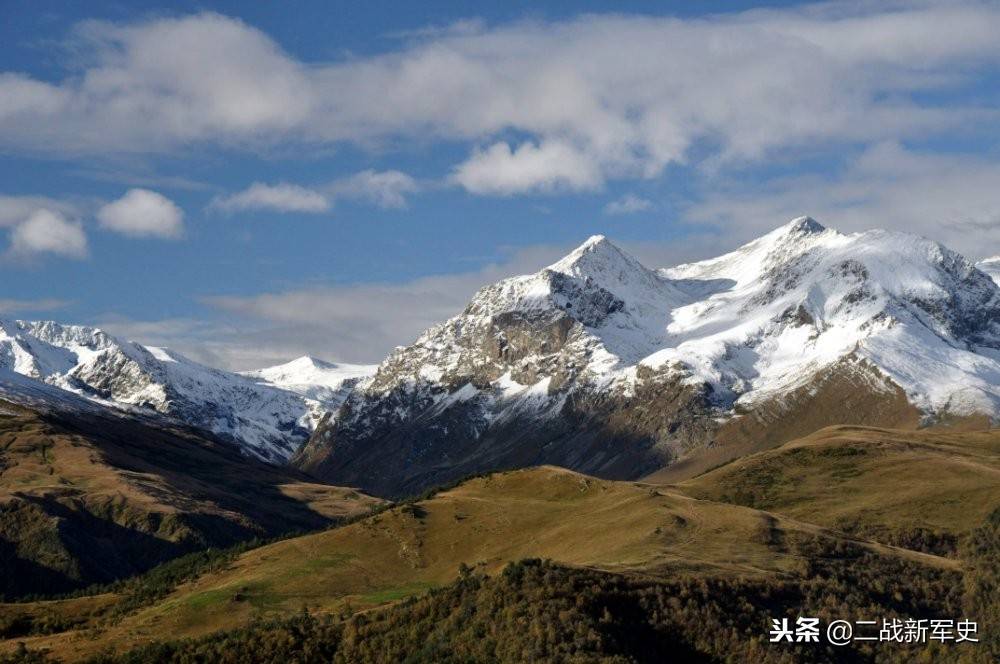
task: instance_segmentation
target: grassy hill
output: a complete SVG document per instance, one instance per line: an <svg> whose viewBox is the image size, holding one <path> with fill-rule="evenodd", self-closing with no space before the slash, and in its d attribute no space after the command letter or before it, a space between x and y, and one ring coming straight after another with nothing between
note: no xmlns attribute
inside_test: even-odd
<svg viewBox="0 0 1000 664"><path fill-rule="evenodd" d="M815 542L832 551L846 546L936 574L957 574L958 564L953 560L865 542L858 543L814 524L737 505L693 498L672 488L599 480L558 468L543 467L476 478L420 502L401 505L346 526L278 542L242 554L226 566L178 587L166 598L113 622L97 619L84 628L61 634L22 639L71 660L111 647L118 651L165 637L202 637L217 630L239 628L255 617L293 616L305 607L326 615L351 615L410 598L455 582L463 569L494 575L510 562L528 558L548 558L573 567L643 578L775 579L798 576L815 556Z"/></svg>
<svg viewBox="0 0 1000 664"><path fill-rule="evenodd" d="M954 555L961 537L979 525L1000 503L1000 429L975 432L952 432L945 430L904 431L856 426L840 426L826 428L776 448L744 457L676 485L692 497L753 507L885 543L947 555Z"/></svg>
<svg viewBox="0 0 1000 664"><path fill-rule="evenodd" d="M342 518L363 513L381 502L352 490L318 484L296 471L280 469L247 459L228 446L181 429L164 428L136 418L96 413L62 416L4 403L0 409L0 562L4 571L0 578L0 594L9 598L35 593L59 593L140 573L166 560L209 546L224 546L243 540L322 527Z"/></svg>

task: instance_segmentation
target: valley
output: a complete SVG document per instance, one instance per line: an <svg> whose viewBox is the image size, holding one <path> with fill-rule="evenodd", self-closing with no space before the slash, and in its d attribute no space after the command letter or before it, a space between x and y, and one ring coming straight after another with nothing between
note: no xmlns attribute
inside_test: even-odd
<svg viewBox="0 0 1000 664"><path fill-rule="evenodd" d="M352 490L324 485L292 470L278 468L249 459L225 443L194 432L82 404L85 410L70 413L41 411L0 400L0 559L4 564L0 593L8 598L37 594L63 593L141 573L172 558L201 549L318 528L367 511L381 502Z"/></svg>

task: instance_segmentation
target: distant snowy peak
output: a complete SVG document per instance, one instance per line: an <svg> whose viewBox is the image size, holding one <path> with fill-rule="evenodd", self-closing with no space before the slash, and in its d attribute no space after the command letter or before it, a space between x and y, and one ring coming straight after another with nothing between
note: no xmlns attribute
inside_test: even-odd
<svg viewBox="0 0 1000 664"><path fill-rule="evenodd" d="M324 415L339 408L351 386L370 371L368 367L338 366L307 358L244 376L201 365L171 350L122 341L96 328L55 323L0 320L0 368L42 382L104 404L126 409L147 409L233 441L249 454L268 461L284 461L297 449Z"/></svg>
<svg viewBox="0 0 1000 664"><path fill-rule="evenodd" d="M776 270L780 269L791 261L817 247L831 247L842 245L848 238L837 231L826 228L810 217L800 217L759 238L752 241L729 253L711 259L660 270L661 274L671 280L698 280L725 279L730 280L733 287L742 287L752 285Z"/></svg>
<svg viewBox="0 0 1000 664"><path fill-rule="evenodd" d="M363 380L372 376L377 369L377 365L361 365L327 362L308 356L303 356L287 363L252 371L241 372L241 374L260 383L291 391L321 402L333 400Z"/></svg>

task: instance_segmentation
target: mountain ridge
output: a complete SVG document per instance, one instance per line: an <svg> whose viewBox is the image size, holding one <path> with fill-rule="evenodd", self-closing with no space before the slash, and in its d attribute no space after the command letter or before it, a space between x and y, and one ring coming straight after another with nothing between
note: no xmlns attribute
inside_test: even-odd
<svg viewBox="0 0 1000 664"><path fill-rule="evenodd" d="M965 258L928 239L884 231L844 234L802 216L718 258L659 270L647 268L602 236L593 236L564 258L534 274L508 278L479 290L462 313L426 331L411 346L398 348L379 367L373 378L354 389L339 412L323 421L292 463L329 480L358 483L375 492L411 491L441 480L455 467L467 472L550 462L616 480L637 477L703 448L719 444L723 425L752 413L789 410L781 404L786 394L799 393L795 406L804 413L817 408L809 399L811 382L839 365L837 384L859 386L871 400L895 403L897 387L925 424L956 417L997 416L1000 409L1000 288ZM911 416L897 404L875 425L897 426ZM852 421L850 414L831 411L815 427Z"/></svg>
<svg viewBox="0 0 1000 664"><path fill-rule="evenodd" d="M97 328L44 321L0 321L0 367L127 412L147 411L200 428L230 441L249 455L268 462L284 462L304 442L323 415L338 408L347 391L371 369L360 365L336 365L302 357L287 364L239 374L201 365L169 349L120 340Z"/></svg>

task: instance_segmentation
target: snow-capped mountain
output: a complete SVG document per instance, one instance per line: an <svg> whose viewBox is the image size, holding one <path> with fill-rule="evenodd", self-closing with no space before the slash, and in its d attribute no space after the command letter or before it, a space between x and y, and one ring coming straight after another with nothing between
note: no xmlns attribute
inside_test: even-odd
<svg viewBox="0 0 1000 664"><path fill-rule="evenodd" d="M373 379L357 386L337 415L321 425L294 462L330 480L355 484L378 493L403 493L478 470L548 462L610 477L636 477L685 456L695 448L720 444L732 422L765 421L776 411L824 412L817 426L863 418L869 404L894 403L879 416L903 418L907 409L924 419L1000 414L1000 291L992 279L961 256L930 240L885 230L843 235L803 216L719 258L657 271L648 269L600 235L592 238L561 260L535 274L508 279L482 289L461 314L425 332L413 345L396 351L382 363ZM840 385L844 406L815 403L838 393L831 385Z"/></svg>
<svg viewBox="0 0 1000 664"><path fill-rule="evenodd" d="M374 367L338 366L303 357L285 365L240 375L204 366L170 350L123 341L94 328L54 323L0 320L0 367L111 406L129 409L151 410L239 444L248 454L270 462L285 462L307 437L323 416L339 407L350 387Z"/></svg>
<svg viewBox="0 0 1000 664"><path fill-rule="evenodd" d="M350 390L362 379L372 376L378 366L326 362L309 356L303 356L284 364L252 371L240 372L240 375L250 378L261 384L272 386L295 393L326 406L339 406Z"/></svg>

